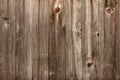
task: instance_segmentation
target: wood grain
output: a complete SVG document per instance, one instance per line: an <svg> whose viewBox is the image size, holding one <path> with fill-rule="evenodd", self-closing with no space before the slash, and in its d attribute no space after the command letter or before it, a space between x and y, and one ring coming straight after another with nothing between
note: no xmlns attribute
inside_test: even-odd
<svg viewBox="0 0 120 80"><path fill-rule="evenodd" d="M115 1L117 2L116 6L116 80L119 80L120 79L119 75L120 77L120 67L119 69L120 63L120 42L119 44L120 38L120 32L119 34L120 26L119 28L120 22L120 17L118 16L117 15L120 15L120 10L119 12L120 6L120 1L119 0Z"/></svg>
<svg viewBox="0 0 120 80"><path fill-rule="evenodd" d="M120 9L120 0L0 0L0 80L120 80L120 51L119 47L120 47L120 17L119 18L120 13L119 9Z"/></svg>
<svg viewBox="0 0 120 80"><path fill-rule="evenodd" d="M50 60L50 75L51 73L50 78L50 80L56 80L54 79L61 80L65 80L65 67L66 69L65 65L66 67L65 63L66 64L65 60L66 46L66 33L65 18L65 3L64 5L65 1L63 0L58 0L57 2L57 0L53 2L53 9L52 14L51 12L53 19L52 17L52 21L51 25L52 24L50 28L51 32L50 30L50 58L49 56ZM57 7L59 9L57 13L56 11Z"/></svg>
<svg viewBox="0 0 120 80"><path fill-rule="evenodd" d="M115 77L116 73L115 75L116 71L115 73L116 69L115 63L116 61L115 60L117 59L114 58L112 58L116 56L115 51L116 53L115 48L115 9L116 11L115 6L115 1L113 0L108 0L107 2L106 0L105 11L105 44L104 42L105 46L105 57L106 55L105 64L106 62L105 67L106 75L106 79L111 79L115 80L116 79Z"/></svg>

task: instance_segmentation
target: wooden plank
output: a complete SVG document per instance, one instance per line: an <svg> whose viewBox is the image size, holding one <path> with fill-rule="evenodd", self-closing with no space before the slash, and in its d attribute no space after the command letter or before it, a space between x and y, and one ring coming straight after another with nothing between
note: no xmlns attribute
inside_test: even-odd
<svg viewBox="0 0 120 80"><path fill-rule="evenodd" d="M39 29L39 35L38 33L39 37L38 35L39 43L38 42L39 46L39 59L38 63L39 61L38 67L39 65L39 69L37 70L39 70L38 75L38 77L39 75L38 80L48 80L48 76L49 78L48 73L49 75L48 66L48 60L49 62L48 57L48 32L50 25L50 9L48 8L51 8L50 3L48 0L40 0L39 5L39 26L38 31Z"/></svg>
<svg viewBox="0 0 120 80"><path fill-rule="evenodd" d="M82 36L84 43L83 41L82 47L83 45L83 53L82 51L83 55L82 57L83 59L83 80L96 80L96 71L95 64L96 66L95 61L95 57L94 59L95 55L94 57L93 53L94 55L93 50L94 45L92 40L93 32L92 30L95 29L96 24L94 27L93 24L94 20L96 16L95 15L97 14L97 10L96 13L94 9L95 1L93 2L93 0L86 0L84 4L85 4L85 8L84 6L85 12L82 14L85 14L84 24L83 25L85 26L82 26L83 30L83 38ZM94 5L92 4L94 3Z"/></svg>
<svg viewBox="0 0 120 80"><path fill-rule="evenodd" d="M82 36L82 79L84 80L85 72L84 65L85 67L85 61L84 60L85 56L84 56L86 52L85 47L86 47L85 42L85 27L86 13L86 8L85 10L86 6L85 4L86 4L85 0L82 0L81 9L81 13L82 11L81 16L82 20L81 18L81 22Z"/></svg>
<svg viewBox="0 0 120 80"><path fill-rule="evenodd" d="M75 67L74 56L74 51L73 47L74 49L73 42L73 32L72 23L73 19L72 21L73 17L73 11L72 13L73 9L73 1L69 0L65 0L65 3L68 3L64 5L65 9L65 14L64 12L65 16L65 21L66 33L65 38L66 36L66 47L65 45L66 49L66 53L65 57L66 59L65 60L66 66L65 64L66 70L66 74L65 77L66 75L66 80L74 80L75 78L75 73L76 75L75 71Z"/></svg>
<svg viewBox="0 0 120 80"><path fill-rule="evenodd" d="M66 62L65 64L66 60L65 62L66 48L66 33L65 18L65 4L66 4L64 0L57 0L53 2L53 9L51 15L52 13L52 19L51 17L52 22L51 23L51 27L49 28L50 32L49 34L50 38L49 41L50 39L50 46L49 44L50 48L49 60L50 62L49 61L50 67L50 80L65 80L65 68L66 68L65 66Z"/></svg>
<svg viewBox="0 0 120 80"><path fill-rule="evenodd" d="M39 80L39 73L38 75L39 71L40 70L38 69L42 67L39 67L39 55L40 54L39 50L40 46L39 48L39 41L40 43L39 38L40 38L45 35L39 35L39 26L40 28L39 23L39 7L40 3L39 5L39 0L32 0L32 6L33 4L32 9L32 27L33 25L32 31L32 35L31 33L32 37L32 50L33 48L32 55L32 80Z"/></svg>
<svg viewBox="0 0 120 80"><path fill-rule="evenodd" d="M97 36L99 33L98 40L98 51L96 55L97 55L96 58L97 59L96 62L97 72L97 76L98 80L102 80L100 79L106 80L105 77L106 77L105 72L105 61L104 63L105 58L104 45L105 47L104 43L104 39L105 35L104 37L105 33L104 28L105 24L104 26L105 22L105 17L104 19L105 13L105 0L101 0L99 1L98 2L98 32Z"/></svg>
<svg viewBox="0 0 120 80"><path fill-rule="evenodd" d="M115 46L115 9L116 11L115 6L115 0L107 0L105 6L105 44L104 42L105 46L105 58L107 59L104 60L105 64L105 73L106 71L105 75L107 75L103 78L110 80L109 79L115 80L116 79L115 75L116 77L116 71L115 73L116 68L115 70L116 66L116 63L115 65L116 61L114 60L116 60L115 56L116 58L116 53L115 49L116 51Z"/></svg>
<svg viewBox="0 0 120 80"><path fill-rule="evenodd" d="M99 9L99 0L92 0L91 4L92 3L91 7L92 5L92 22L91 26L92 24L91 29L91 41L92 53L93 63L94 69L92 73L92 80L99 80L99 73L97 72L99 68L99 59L98 61L99 57L99 55L98 57L99 53L98 50L99 52L99 29L98 31L99 27L98 25L99 23L98 19L99 20L98 16L99 18L98 14L99 16L98 12L99 14L98 9L99 11L98 7Z"/></svg>
<svg viewBox="0 0 120 80"><path fill-rule="evenodd" d="M22 0L21 1L17 0L16 3L16 9L17 7L16 12L16 79L19 80L34 80L38 79L38 4L39 4L37 0L35 1L30 0L26 1Z"/></svg>
<svg viewBox="0 0 120 80"><path fill-rule="evenodd" d="M119 69L120 65L120 42L119 44L120 38L120 29L119 24L120 26L120 16L117 15L120 15L120 10L119 12L120 6L120 0L116 0L117 4L116 5L116 80L119 80L120 78L120 67Z"/></svg>
<svg viewBox="0 0 120 80"><path fill-rule="evenodd" d="M9 59L8 60L6 63L7 63L6 66L10 65L9 66L9 68L7 68L9 72L8 73L10 74L6 75L11 77L7 77L9 78L6 80L10 80L15 79L15 0L9 0L8 3L9 1L8 5L8 9L9 7L8 12L8 21L9 19L8 23L9 27L8 25L8 32L9 30L7 38L8 38L8 39L7 43L8 42L7 48L8 47L7 51L9 51L7 53L9 54L7 54Z"/></svg>
<svg viewBox="0 0 120 80"><path fill-rule="evenodd" d="M38 0L34 1L35 0L25 0L25 28L26 26L25 30L26 42L27 40L26 44L27 50L26 48L27 58L26 56L27 60L26 58L27 64L27 80L39 79L38 78L38 71L37 73L38 69L38 54L39 56L38 51L39 46L38 48L39 44L38 43L38 8L39 8L38 4L39 4ZM34 77L33 75L34 73Z"/></svg>
<svg viewBox="0 0 120 80"><path fill-rule="evenodd" d="M0 42L0 50L1 60L0 75L1 73L0 79L4 80L8 80L10 79L10 80L15 78L15 51L14 53L15 49L15 9L14 0L8 0L10 1L5 0L1 0L0 3L1 6L0 11L0 21L1 19L0 28L0 32L1 34L0 39L1 37Z"/></svg>
<svg viewBox="0 0 120 80"><path fill-rule="evenodd" d="M72 31L73 35L73 47L74 51L72 56L73 58L74 63L71 65L74 65L73 69L74 73L74 79L77 80L82 80L82 24L83 26L82 21L82 14L85 12L82 12L82 9L84 4L82 0L77 1L79 0L73 0L73 2L71 6L73 7L72 12L72 29L73 33Z"/></svg>
<svg viewBox="0 0 120 80"><path fill-rule="evenodd" d="M33 34L34 29L33 22L33 12L32 14L33 10L33 5L34 1L32 0L25 0L25 17L24 15L25 19L25 22L24 20L25 26L24 30L25 28L25 34L26 48L26 71L27 75L26 76L27 80L32 80L32 56L34 48L33 47L33 41L34 43L33 39L34 41L33 37L34 33Z"/></svg>
<svg viewBox="0 0 120 80"><path fill-rule="evenodd" d="M8 9L7 4L8 3L7 0L0 0L0 79L5 80L7 79L6 74L7 76L6 63L6 59L5 61L6 57L6 53L7 54L6 50L8 49L6 49L7 43L6 45L7 41L6 42L7 39L7 32L8 32L6 28L7 27L8 27L7 21L3 19L5 18L3 17L8 17L7 12Z"/></svg>
<svg viewBox="0 0 120 80"><path fill-rule="evenodd" d="M35 80L39 78L39 73L38 75L39 71L39 66L38 62L39 64L39 58L38 60L39 56L39 43L38 45L39 41L39 34L38 30L39 30L38 26L39 28L38 24L39 26L38 22L39 14L38 16L39 11L38 13L39 5L39 1L37 0L36 1L32 0L26 0L25 3L25 27L27 28L25 28L26 44L27 50L26 48L26 53L27 53L26 57L27 65L26 63L27 69L27 80L33 80L33 79ZM40 54L42 54L41 51ZM42 37L41 35L40 37Z"/></svg>
<svg viewBox="0 0 120 80"><path fill-rule="evenodd" d="M27 57L27 53L26 48L27 50L26 38L26 34L25 29L26 31L25 20L25 6L24 8L25 3L24 0L19 0L21 1L17 0L16 1L16 43L15 41L16 48L15 53L16 51L16 79L19 80L27 80L27 59L26 61Z"/></svg>

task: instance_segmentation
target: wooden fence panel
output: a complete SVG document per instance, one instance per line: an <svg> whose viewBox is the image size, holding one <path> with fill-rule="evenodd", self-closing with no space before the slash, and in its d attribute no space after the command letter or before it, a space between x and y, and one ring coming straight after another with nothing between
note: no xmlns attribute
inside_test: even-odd
<svg viewBox="0 0 120 80"><path fill-rule="evenodd" d="M120 58L120 27L119 29L120 23L120 13L119 9L120 5L120 0L0 0L0 80L120 80Z"/></svg>

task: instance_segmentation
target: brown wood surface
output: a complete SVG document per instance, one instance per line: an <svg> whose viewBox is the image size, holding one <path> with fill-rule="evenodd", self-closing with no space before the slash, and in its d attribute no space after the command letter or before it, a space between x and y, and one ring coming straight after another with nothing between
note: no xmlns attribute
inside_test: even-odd
<svg viewBox="0 0 120 80"><path fill-rule="evenodd" d="M0 80L120 80L120 0L0 0Z"/></svg>

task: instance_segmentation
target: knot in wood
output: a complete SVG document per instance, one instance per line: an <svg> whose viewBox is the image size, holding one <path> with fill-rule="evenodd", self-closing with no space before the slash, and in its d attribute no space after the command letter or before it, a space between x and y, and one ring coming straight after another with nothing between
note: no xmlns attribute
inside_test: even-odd
<svg viewBox="0 0 120 80"><path fill-rule="evenodd" d="M60 8L58 7L56 8L55 9L55 13L58 13L60 10Z"/></svg>
<svg viewBox="0 0 120 80"><path fill-rule="evenodd" d="M3 17L3 19L8 25L9 23L9 18L7 17Z"/></svg>
<svg viewBox="0 0 120 80"><path fill-rule="evenodd" d="M97 37L99 37L100 33L99 35L99 32L96 32Z"/></svg>
<svg viewBox="0 0 120 80"><path fill-rule="evenodd" d="M109 7L106 8L106 13L110 14L111 13L115 10L113 9L115 8Z"/></svg>
<svg viewBox="0 0 120 80"><path fill-rule="evenodd" d="M56 14L61 12L61 4L59 3L55 3L54 8L54 13L56 13Z"/></svg>
<svg viewBox="0 0 120 80"><path fill-rule="evenodd" d="M93 60L91 59L89 59L86 64L88 66L86 67L91 67L93 64Z"/></svg>
<svg viewBox="0 0 120 80"><path fill-rule="evenodd" d="M3 17L4 20L7 21L10 19L7 17Z"/></svg>

